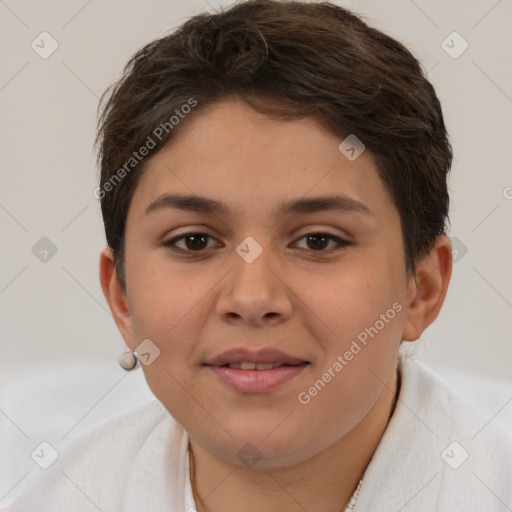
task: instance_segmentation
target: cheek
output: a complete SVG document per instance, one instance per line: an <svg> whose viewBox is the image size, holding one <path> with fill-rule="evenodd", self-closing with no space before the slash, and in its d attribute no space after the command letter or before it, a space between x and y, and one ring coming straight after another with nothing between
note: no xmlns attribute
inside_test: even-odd
<svg viewBox="0 0 512 512"><path fill-rule="evenodd" d="M393 308L393 304L402 299L390 273L378 267L378 264L365 266L363 262L357 265L333 267L329 275L315 276L304 285L300 293L300 297L305 313L304 317L310 320L309 331L318 334L318 342L322 343L324 351L329 352L341 350L367 328L371 328L378 321L378 330L390 331L389 326L395 318L397 311ZM379 319L385 314L385 324ZM381 328L385 325L386 329Z"/></svg>
<svg viewBox="0 0 512 512"><path fill-rule="evenodd" d="M142 254L134 256L126 268L134 328L138 336L153 338L163 344L179 334L180 338L187 337L187 332L182 332L188 321L189 317L194 317L198 321L204 308L202 301L207 295L216 281L215 275L202 273L200 277L191 265L172 263L165 255L165 251L156 251L147 251L147 258Z"/></svg>
<svg viewBox="0 0 512 512"><path fill-rule="evenodd" d="M330 415L338 415L338 421L350 411L354 419L365 413L380 393L383 383L395 363L405 318L404 298L399 281L390 270L376 266L372 269L367 267L363 270L333 274L329 282L311 281L304 301L311 307L304 310L315 312L304 317L308 323L308 330L316 335L315 342L322 346L322 356L315 369L311 388L301 390L305 393L303 401L317 401L316 406L325 411L330 410ZM340 404L340 409L332 409L333 403Z"/></svg>
<svg viewBox="0 0 512 512"><path fill-rule="evenodd" d="M160 272L155 268L133 274L131 284L132 325L136 344L148 338L157 346L160 353L157 359L148 367L141 364L147 383L154 394L173 415L180 416L179 411L186 411L190 398L186 391L190 377L198 334L199 327L206 318L201 318L204 307L199 299L204 296L209 288L208 283L198 283L193 279L189 279L186 273L174 273Z"/></svg>

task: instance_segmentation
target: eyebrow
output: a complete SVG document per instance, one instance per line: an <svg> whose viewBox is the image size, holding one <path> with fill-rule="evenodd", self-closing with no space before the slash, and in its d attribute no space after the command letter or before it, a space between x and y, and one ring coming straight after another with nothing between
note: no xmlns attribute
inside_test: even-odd
<svg viewBox="0 0 512 512"><path fill-rule="evenodd" d="M355 213L374 216L376 215L363 203L345 195L332 195L328 196L323 196L304 198L282 202L274 209L273 214L277 218L291 213L300 214L308 214L323 211L330 211L335 210L350 213ZM224 203L219 201L196 195L164 194L152 202L145 210L145 215L167 209L176 209L214 215L221 215L228 216L230 212L229 207Z"/></svg>

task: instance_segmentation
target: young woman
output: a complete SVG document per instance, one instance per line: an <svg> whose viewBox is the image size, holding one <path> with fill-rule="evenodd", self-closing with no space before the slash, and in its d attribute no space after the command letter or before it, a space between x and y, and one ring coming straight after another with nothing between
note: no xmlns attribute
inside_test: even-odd
<svg viewBox="0 0 512 512"><path fill-rule="evenodd" d="M108 246L100 256L100 276L104 294L129 350L119 361L128 370L140 364L157 401L110 421L70 444L51 467L41 473L9 511L80 511L223 512L454 511L511 510L512 443L506 435L468 408L422 365L406 358L400 345L416 340L440 313L451 275L451 245L446 233L449 204L446 179L453 159L438 98L414 57L402 45L335 4L249 0L220 13L194 16L175 32L142 48L130 61L121 80L108 93L99 122L100 199Z"/></svg>

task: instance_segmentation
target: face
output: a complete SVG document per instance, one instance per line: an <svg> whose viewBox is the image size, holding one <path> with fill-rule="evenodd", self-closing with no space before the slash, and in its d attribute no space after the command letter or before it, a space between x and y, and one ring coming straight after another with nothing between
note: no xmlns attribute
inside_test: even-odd
<svg viewBox="0 0 512 512"><path fill-rule="evenodd" d="M309 118L284 122L263 117L240 102L228 101L215 104L187 121L177 138L151 158L132 199L126 225L126 260L127 302L130 313L130 330L123 335L133 350L145 339L151 340L149 353L159 357L142 367L151 390L198 445L226 461L240 465L239 450L250 442L263 457L259 467L275 467L296 464L326 449L357 426L379 398L386 379L393 373L406 315L407 283L399 215L379 176L372 156L367 150L351 162L338 148L342 140ZM179 200L178 196L201 196L205 201ZM335 196L339 201L321 201Z"/></svg>

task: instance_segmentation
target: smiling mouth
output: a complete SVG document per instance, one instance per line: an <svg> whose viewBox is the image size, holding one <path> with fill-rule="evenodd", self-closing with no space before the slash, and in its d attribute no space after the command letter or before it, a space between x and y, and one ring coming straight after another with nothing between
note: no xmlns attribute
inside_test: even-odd
<svg viewBox="0 0 512 512"><path fill-rule="evenodd" d="M288 364L276 362L265 363L243 362L236 362L223 365L219 366L221 367L228 368L238 370L255 370L259 371L266 370L270 370L286 366L288 367L301 366L305 364L310 364L306 362L297 364Z"/></svg>
<svg viewBox="0 0 512 512"><path fill-rule="evenodd" d="M311 364L308 362L295 362L291 363L273 362L258 363L245 361L235 362L220 365L205 365L205 368L210 371L225 385L230 389L238 393L246 394L257 394L268 393L284 385L294 379L299 377Z"/></svg>
<svg viewBox="0 0 512 512"><path fill-rule="evenodd" d="M258 394L270 392L299 377L311 365L310 361L291 355L272 347L261 348L257 350L251 350L246 347L238 347L223 352L206 360L203 364L205 369L229 389L238 393L249 394Z"/></svg>

